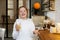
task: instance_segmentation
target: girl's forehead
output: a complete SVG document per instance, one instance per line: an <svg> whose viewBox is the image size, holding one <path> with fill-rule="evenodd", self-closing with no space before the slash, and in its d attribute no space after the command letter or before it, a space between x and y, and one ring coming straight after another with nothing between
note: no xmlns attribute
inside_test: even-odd
<svg viewBox="0 0 60 40"><path fill-rule="evenodd" d="M18 10L27 10L23 7Z"/></svg>

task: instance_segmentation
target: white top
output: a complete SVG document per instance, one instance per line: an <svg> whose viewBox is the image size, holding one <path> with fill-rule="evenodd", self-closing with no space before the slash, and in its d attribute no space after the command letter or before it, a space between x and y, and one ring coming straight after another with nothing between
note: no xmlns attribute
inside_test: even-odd
<svg viewBox="0 0 60 40"><path fill-rule="evenodd" d="M12 35L14 39L19 40L32 40L33 35L34 36L33 32L35 29L35 27L32 20L30 19L22 20L24 19L17 19L15 23L14 24L13 31ZM18 22L21 26L21 27L20 31L16 31L16 28L15 27Z"/></svg>

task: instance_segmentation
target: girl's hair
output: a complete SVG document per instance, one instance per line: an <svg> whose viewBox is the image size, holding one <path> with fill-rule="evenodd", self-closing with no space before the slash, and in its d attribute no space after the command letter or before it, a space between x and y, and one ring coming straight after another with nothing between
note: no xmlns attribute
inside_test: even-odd
<svg viewBox="0 0 60 40"><path fill-rule="evenodd" d="M18 12L21 8L25 8L28 14L28 10L25 6L21 6L18 8Z"/></svg>
<svg viewBox="0 0 60 40"><path fill-rule="evenodd" d="M28 9L24 6L20 6L18 9L18 19L19 17L19 11L21 8L25 8L28 14Z"/></svg>

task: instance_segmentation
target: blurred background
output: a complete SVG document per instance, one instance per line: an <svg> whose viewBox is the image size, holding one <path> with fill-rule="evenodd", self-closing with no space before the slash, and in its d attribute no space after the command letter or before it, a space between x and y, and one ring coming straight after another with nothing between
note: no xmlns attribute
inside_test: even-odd
<svg viewBox="0 0 60 40"><path fill-rule="evenodd" d="M6 29L5 33L5 37L9 38L12 37L13 25L15 21L18 17L18 9L20 6L24 6L27 7L28 11L28 18L32 18L34 23L36 27L44 27L44 21L46 17L46 16L50 19L48 20L53 20L56 24L56 22L60 22L60 10L59 12L60 8L59 10L60 7L59 2L60 4L60 0L0 0L0 28L5 28Z"/></svg>

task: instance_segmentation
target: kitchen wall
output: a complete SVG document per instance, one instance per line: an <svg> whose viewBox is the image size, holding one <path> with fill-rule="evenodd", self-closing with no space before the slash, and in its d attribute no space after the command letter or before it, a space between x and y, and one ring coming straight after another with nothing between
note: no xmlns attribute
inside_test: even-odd
<svg viewBox="0 0 60 40"><path fill-rule="evenodd" d="M47 16L48 16L54 20L56 21L54 22L60 22L60 7L59 3L60 5L60 0L55 0L55 11L53 11L47 12Z"/></svg>

